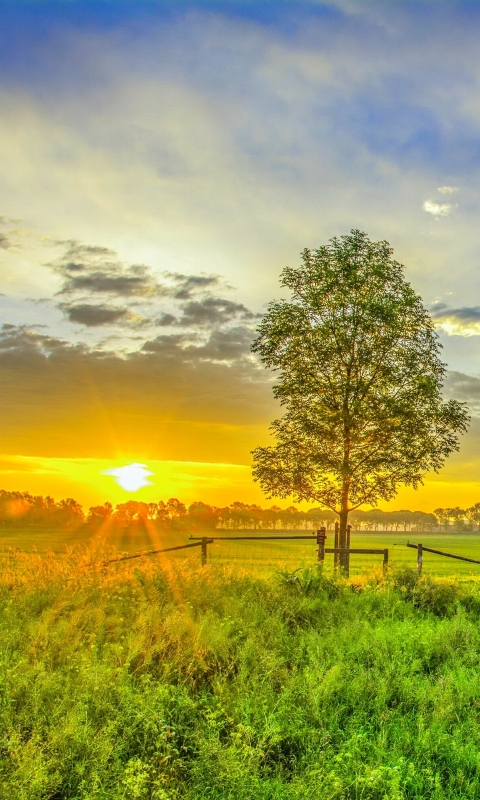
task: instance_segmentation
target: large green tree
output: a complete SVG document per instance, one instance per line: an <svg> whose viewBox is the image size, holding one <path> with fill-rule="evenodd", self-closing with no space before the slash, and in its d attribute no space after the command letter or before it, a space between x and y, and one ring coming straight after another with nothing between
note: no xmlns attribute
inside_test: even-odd
<svg viewBox="0 0 480 800"><path fill-rule="evenodd" d="M453 400L444 403L441 392L446 367L439 358L440 345L432 322L421 300L404 277L402 265L393 259L393 250L386 241L371 242L365 233L353 229L348 235L333 239L316 251L304 250L300 268L284 268L280 284L291 291L291 299L272 302L258 329L259 335L252 347L266 366L279 372L273 392L285 409L283 416L271 424L276 445L254 449L253 475L268 495L317 502L339 514L341 547L345 547L348 513L363 504L376 505L379 500L391 500L401 484L417 487L427 471L439 471L449 453L458 449L458 434L466 430L469 420L465 405Z"/></svg>

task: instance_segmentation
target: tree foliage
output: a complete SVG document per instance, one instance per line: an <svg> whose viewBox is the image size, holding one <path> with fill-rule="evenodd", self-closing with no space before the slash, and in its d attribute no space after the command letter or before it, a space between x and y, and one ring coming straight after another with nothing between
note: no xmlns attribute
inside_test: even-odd
<svg viewBox="0 0 480 800"><path fill-rule="evenodd" d="M448 455L458 448L458 434L467 429L468 417L464 404L451 400L444 403L441 392L445 368L439 357L439 342L431 320L421 300L403 276L403 267L393 259L393 250L386 241L371 242L365 233L353 229L349 235L334 239L314 252L305 249L300 268L284 268L280 284L291 292L291 299L272 302L259 327L259 335L252 348L266 366L279 372L274 392L286 412L271 425L276 445L254 449L253 475L268 495L318 502L340 514L341 531L346 529L348 512L364 504L374 505L380 500L391 500L401 483L416 488L429 470L439 471Z"/></svg>

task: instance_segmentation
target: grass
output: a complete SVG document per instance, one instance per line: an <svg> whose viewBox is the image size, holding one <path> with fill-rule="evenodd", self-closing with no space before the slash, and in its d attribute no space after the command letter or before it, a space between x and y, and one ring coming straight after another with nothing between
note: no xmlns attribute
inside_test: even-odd
<svg viewBox="0 0 480 800"><path fill-rule="evenodd" d="M213 563L225 565L233 564L257 570L264 568L271 571L271 567L278 564L307 566L316 563L316 544L312 535L312 541L287 542L263 541L227 541L209 546L209 557ZM415 567L417 555L415 550L406 547L407 540L416 543L420 541L426 546L452 553L480 560L480 535L478 534L381 533L352 533L351 542L352 548L389 549L389 564L395 569L406 567ZM426 574L439 577L454 577L464 580L480 576L480 564L477 565L441 557L425 552L423 558L423 567ZM358 555L352 554L350 560L350 572L352 576L361 575L370 570L382 566L383 555ZM333 555L327 554L325 558L325 569L327 573L333 573ZM327 547L333 547L333 535L330 531L327 537Z"/></svg>
<svg viewBox="0 0 480 800"><path fill-rule="evenodd" d="M421 578L405 568L384 580L379 572L348 582L319 574L316 569L263 576L251 572L211 565L200 570L197 559L127 562L106 569L86 551L53 558L17 553L4 563L0 585L1 642L0 659L0 796L17 800L279 800L389 800L475 798L480 797L480 591L477 584Z"/></svg>
<svg viewBox="0 0 480 800"><path fill-rule="evenodd" d="M28 551L64 553L66 547L85 545L88 541L96 547L112 546L121 552L131 553L188 543L190 533L161 531L150 525L148 530L124 531L112 532L106 540L101 536L90 538L92 534L82 529L67 532L47 529L1 529L0 534L0 551L15 547ZM272 568L280 565L293 567L314 565L316 558L316 545L313 536L311 541L289 542L261 541L227 541L209 546L209 561L222 566L234 565L259 571L271 572ZM351 547L364 548L389 549L389 560L394 569L406 566L414 567L416 562L416 552L406 547L406 541L421 542L427 546L480 560L480 533L418 533L352 532ZM432 576L465 579L480 577L480 566L424 553L424 571ZM371 569L381 565L382 556L352 555L350 565L351 575L360 575ZM266 535L309 535L309 531L266 531ZM212 535L233 536L251 535L256 532L246 531L231 532L219 530ZM332 572L333 556L327 554L325 564L326 573ZM329 530L327 538L327 547L333 547L333 533ZM175 558L183 560L186 553L178 553Z"/></svg>

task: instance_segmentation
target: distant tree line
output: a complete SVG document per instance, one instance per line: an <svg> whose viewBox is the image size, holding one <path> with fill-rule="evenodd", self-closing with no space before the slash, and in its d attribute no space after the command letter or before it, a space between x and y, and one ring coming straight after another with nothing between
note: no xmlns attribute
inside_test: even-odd
<svg viewBox="0 0 480 800"><path fill-rule="evenodd" d="M155 503L146 503L133 500L113 506L109 502L89 508L87 514L76 500L68 498L55 502L53 498L21 492L0 490L0 526L77 528L84 525L93 530L103 527L124 528L152 524L165 530L211 530L215 529L232 531L251 530L311 530L323 526L331 530L339 517L332 511L316 508L303 511L293 506L283 509L276 505L266 508L237 501L225 507L217 507L198 501L187 506L175 498ZM353 530L431 531L441 529L458 531L480 529L480 502L468 509L454 508L436 509L434 513L407 510L386 512L376 509L366 511L358 510L349 514Z"/></svg>
<svg viewBox="0 0 480 800"><path fill-rule="evenodd" d="M480 503L477 503L470 507L465 509L459 507L447 508L439 508L435 509L434 513L438 520L438 524L443 528L452 529L456 531L480 530Z"/></svg>

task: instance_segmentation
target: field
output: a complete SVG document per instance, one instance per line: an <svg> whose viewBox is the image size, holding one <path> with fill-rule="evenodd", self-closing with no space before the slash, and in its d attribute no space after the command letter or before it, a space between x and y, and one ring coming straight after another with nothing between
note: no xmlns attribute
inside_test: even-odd
<svg viewBox="0 0 480 800"><path fill-rule="evenodd" d="M56 530L3 529L0 535L0 551L17 547L28 552L35 548L41 553L53 552L61 555L69 547L87 546L94 549L101 547L111 547L120 553L132 553L189 543L190 533L159 532L152 525L149 530L121 531L108 537L92 537L83 531L64 532ZM311 541L285 542L263 540L253 541L231 541L217 542L208 547L208 559L210 563L224 566L233 565L271 573L272 568L305 567L316 563L316 544L312 535ZM389 549L389 563L394 568L406 566L414 567L416 563L416 551L406 547L407 541L416 543L420 541L426 546L480 560L480 533L461 534L420 533L353 532L350 545L355 548ZM480 576L480 566L424 553L424 572L432 576L455 577L463 579ZM350 575L360 575L369 570L381 567L383 556L351 555ZM218 530L206 534L220 537L229 536L262 535L253 531L226 531ZM182 561L186 558L200 559L199 551L188 550L172 554L168 558ZM265 531L264 535L310 535L309 531ZM327 554L325 562L325 573L332 572L334 556ZM333 547L333 533L329 530L327 538L327 547Z"/></svg>
<svg viewBox="0 0 480 800"><path fill-rule="evenodd" d="M46 558L19 553L4 560L0 583L0 797L28 800L414 800L463 800L480 797L480 593L478 584L437 581L403 570L383 579L378 573L348 582L324 576L314 568L305 572L263 575L213 564L199 569L197 559L130 561L108 567L88 562L88 554Z"/></svg>

